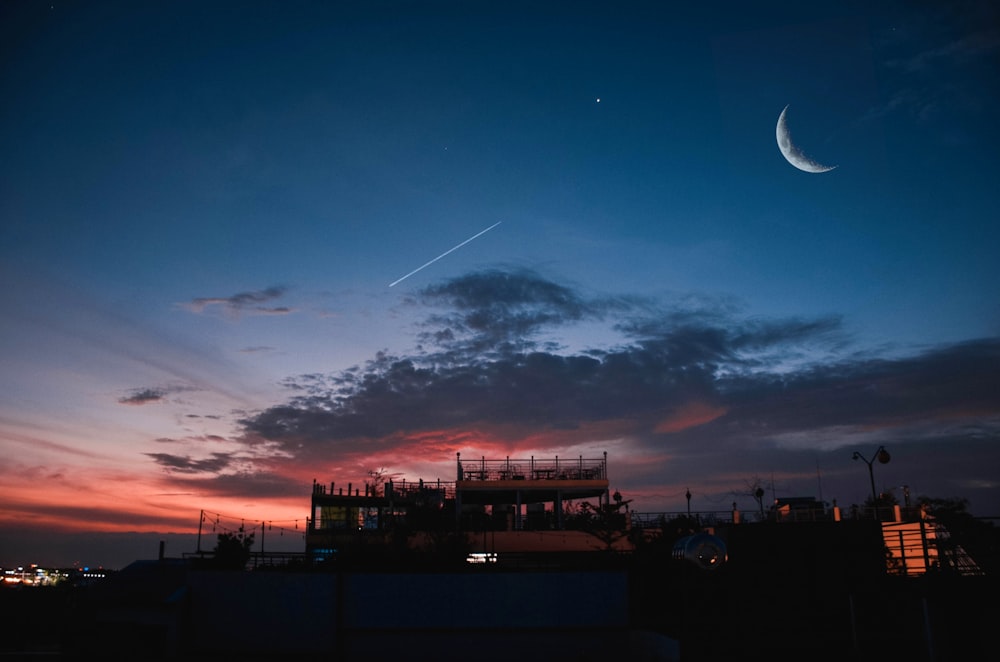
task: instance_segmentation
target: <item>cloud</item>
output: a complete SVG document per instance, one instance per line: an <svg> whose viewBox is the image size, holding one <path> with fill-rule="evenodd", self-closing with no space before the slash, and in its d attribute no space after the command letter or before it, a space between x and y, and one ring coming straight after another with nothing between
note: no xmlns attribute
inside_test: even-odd
<svg viewBox="0 0 1000 662"><path fill-rule="evenodd" d="M950 33L941 34L938 27L923 26L919 33L920 41L906 43L920 43L923 48L908 50L905 55L888 59L885 63L886 67L898 69L910 74L939 73L939 68L948 68L990 57L1000 49L1000 30L993 21L976 26L969 26L962 31L960 36L954 36ZM996 18L996 11L991 9L990 13Z"/></svg>
<svg viewBox="0 0 1000 662"><path fill-rule="evenodd" d="M130 396L125 396L119 399L119 403L131 405L143 405L162 401L166 395L166 391L162 389L146 388L135 390Z"/></svg>
<svg viewBox="0 0 1000 662"><path fill-rule="evenodd" d="M122 404L138 406L163 402L170 394L199 390L195 387L180 385L171 385L173 386L153 387L144 387L135 389L128 395L119 398L118 402Z"/></svg>
<svg viewBox="0 0 1000 662"><path fill-rule="evenodd" d="M131 504L108 506L90 506L67 503L40 503L33 500L29 502L9 502L5 504L6 508L13 512L31 513L29 517L23 517L19 524L27 526L35 526L31 519L41 522L38 526L53 530L70 531L77 530L82 531L109 530L119 528L133 531L137 521L141 522L143 527L170 529L187 529L190 525L190 517L186 515L173 515L164 510L150 512L139 499Z"/></svg>
<svg viewBox="0 0 1000 662"><path fill-rule="evenodd" d="M169 471L184 473L219 473L232 465L235 456L231 453L213 452L208 459L193 459L189 456L183 456L165 453L145 453L159 465Z"/></svg>
<svg viewBox="0 0 1000 662"><path fill-rule="evenodd" d="M365 365L335 375L311 374L286 381L293 395L285 402L242 418L245 444L269 443L291 463L317 463L362 466L394 457L403 462L439 461L465 448L506 454L522 451L558 453L581 447L619 447L638 459L629 470L653 484L671 466L678 470L697 460L712 466L715 473L732 477L767 470L761 451L825 453L854 445L924 443L959 443L964 439L997 438L1000 427L1000 340L988 339L931 349L910 357L889 359L852 353L840 318L743 319L730 303L686 300L660 303L622 299L588 299L564 285L548 282L532 273L482 272L425 289L413 301L451 308L429 312L420 329L435 340L435 348L403 356L381 353ZM534 340L578 322L603 318L621 334L621 343L611 348L562 353Z"/></svg>
<svg viewBox="0 0 1000 662"><path fill-rule="evenodd" d="M288 289L284 286L272 286L263 290L240 293L226 297L203 297L195 298L182 306L195 313L201 313L214 306L222 307L229 316L236 317L244 313L249 313L261 315L284 315L290 313L294 310L286 306L270 307L262 304L278 299L284 295Z"/></svg>
<svg viewBox="0 0 1000 662"><path fill-rule="evenodd" d="M694 402L689 405L681 408L656 425L654 432L659 433L676 433L694 427L706 424L726 414L727 408L719 406L711 406L701 402Z"/></svg>
<svg viewBox="0 0 1000 662"><path fill-rule="evenodd" d="M989 112L990 108L982 103L981 87L992 79L995 60L1000 48L1000 31L997 27L999 18L995 3L963 3L960 12L944 4L929 11L914 15L914 22L893 27L886 33L878 46L883 54L881 65L886 76L897 76L892 85L886 87L894 90L890 97L867 113L866 119L881 117L896 112L904 112L920 123L943 117L954 117L958 110L979 114Z"/></svg>
<svg viewBox="0 0 1000 662"><path fill-rule="evenodd" d="M289 476L267 469L266 465L273 462L273 458L261 458L257 468L251 468L250 458L247 454L212 452L208 458L194 459L188 455L161 453L145 453L168 472L163 481L175 489L175 494L193 494L246 498L251 494L254 499L279 498L301 498L308 488L308 482L297 476Z"/></svg>
<svg viewBox="0 0 1000 662"><path fill-rule="evenodd" d="M254 471L225 472L208 478L200 477L179 476L170 481L176 486L185 487L202 495L244 497L250 494L256 499L281 498L302 499L309 489L308 483L298 478L288 477L275 472L261 470Z"/></svg>
<svg viewBox="0 0 1000 662"><path fill-rule="evenodd" d="M446 312L430 314L423 326L422 340L435 345L448 346L454 351L477 354L482 352L508 351L533 347L536 334L543 328L598 315L598 311L568 288L545 280L528 271L509 272L485 271L450 280L441 285L432 285L420 291L415 300L420 306L448 308Z"/></svg>

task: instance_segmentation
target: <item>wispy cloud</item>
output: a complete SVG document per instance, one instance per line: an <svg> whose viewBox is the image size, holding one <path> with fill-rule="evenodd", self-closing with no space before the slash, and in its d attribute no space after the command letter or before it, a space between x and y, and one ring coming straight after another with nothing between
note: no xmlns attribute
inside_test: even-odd
<svg viewBox="0 0 1000 662"><path fill-rule="evenodd" d="M219 473L231 466L235 457L232 453L213 452L207 459L194 459L189 456L184 456L165 453L147 453L155 462L165 469L182 473Z"/></svg>
<svg viewBox="0 0 1000 662"><path fill-rule="evenodd" d="M996 57L1000 50L1000 30L997 26L998 13L994 2L964 3L960 9L944 4L916 16L920 21L891 27L878 46L882 55L881 65L886 75L895 77L891 95L866 113L866 119L882 117L891 113L902 112L920 122L925 122L945 114L952 115L958 110L978 113L989 112L990 108L981 103L981 86L992 80Z"/></svg>
<svg viewBox="0 0 1000 662"><path fill-rule="evenodd" d="M123 397L119 399L119 403L131 405L142 405L160 402L164 399L167 391L160 389L145 388L134 391L132 394Z"/></svg>
<svg viewBox="0 0 1000 662"><path fill-rule="evenodd" d="M171 385L173 386L145 387L134 389L127 395L121 397L117 400L121 404L138 406L158 403L163 402L172 394L199 390L195 387L180 385Z"/></svg>
<svg viewBox="0 0 1000 662"><path fill-rule="evenodd" d="M274 352L276 348L269 346L253 346L251 347L245 347L240 349L239 352L247 354L268 353Z"/></svg>
<svg viewBox="0 0 1000 662"><path fill-rule="evenodd" d="M199 297L181 305L191 311L197 313L201 313L216 307L222 308L228 316L238 317L242 314L275 315L284 315L293 312L292 308L285 306L267 306L266 304L282 297L288 289L284 286L272 286L262 290L239 293L224 297Z"/></svg>
<svg viewBox="0 0 1000 662"><path fill-rule="evenodd" d="M889 59L885 63L887 67L899 69L907 73L934 73L938 67L945 67L977 60L979 58L1000 51L1000 28L994 25L983 25L979 29L956 38L947 38L943 41L933 41L931 47L913 51L904 56Z"/></svg>

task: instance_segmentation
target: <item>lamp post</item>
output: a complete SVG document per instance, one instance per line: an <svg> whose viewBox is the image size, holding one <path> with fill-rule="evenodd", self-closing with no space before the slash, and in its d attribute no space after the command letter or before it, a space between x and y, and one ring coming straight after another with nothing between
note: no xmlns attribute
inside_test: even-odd
<svg viewBox="0 0 1000 662"><path fill-rule="evenodd" d="M883 446L879 446L872 458L870 459L865 458L862 454L857 451L853 452L852 459L856 460L860 459L867 465L870 479L873 506L876 520L880 520L878 505L878 500L875 488L873 473L873 464L876 459L882 464L886 464L891 460L890 455Z"/></svg>

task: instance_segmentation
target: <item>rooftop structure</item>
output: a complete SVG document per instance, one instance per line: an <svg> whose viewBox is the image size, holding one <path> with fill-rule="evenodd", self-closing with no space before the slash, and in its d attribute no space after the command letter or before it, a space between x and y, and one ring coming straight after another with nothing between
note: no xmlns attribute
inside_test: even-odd
<svg viewBox="0 0 1000 662"><path fill-rule="evenodd" d="M313 482L311 516L307 527L306 554L314 560L328 557L350 540L363 536L377 540L403 528L442 533L448 531L470 537L483 532L501 533L566 531L570 527L566 516L567 504L582 500L596 500L595 511L613 510L610 503L606 452L599 458L517 458L488 459L484 456L475 459L463 458L460 453L456 455L455 481L392 481L367 483L361 488L348 484L346 490ZM628 525L622 516L622 529Z"/></svg>

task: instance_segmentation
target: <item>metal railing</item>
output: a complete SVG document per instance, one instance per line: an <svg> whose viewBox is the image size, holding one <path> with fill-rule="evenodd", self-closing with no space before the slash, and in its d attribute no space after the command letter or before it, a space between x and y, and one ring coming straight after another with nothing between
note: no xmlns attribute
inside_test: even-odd
<svg viewBox="0 0 1000 662"><path fill-rule="evenodd" d="M388 498L410 500L422 498L426 500L450 500L455 498L456 486L455 481L444 481L426 482L422 480L414 481L407 481L405 479L398 482L394 481L387 481L383 487L383 494Z"/></svg>
<svg viewBox="0 0 1000 662"><path fill-rule="evenodd" d="M642 529L659 528L666 523L676 520L689 519L687 511L643 512L634 512L629 512L629 523L632 528ZM711 526L734 522L733 511L699 511L690 513L690 518L700 526ZM740 521L760 521L751 513L740 513Z"/></svg>
<svg viewBox="0 0 1000 662"><path fill-rule="evenodd" d="M890 574L902 576L917 576L936 571L949 571L964 575L984 575L983 571L961 546L954 543L949 532L941 525L925 520L917 523L907 522L890 523L883 526L883 533L887 557L887 569Z"/></svg>
<svg viewBox="0 0 1000 662"><path fill-rule="evenodd" d="M735 511L731 510L713 511L675 511L653 512L630 512L630 525L635 528L656 528L667 522L680 519L690 519L702 526L712 526L724 524L764 522L795 522L834 521L832 512L815 509L793 509L787 512L771 510L765 510L762 514L759 510Z"/></svg>
<svg viewBox="0 0 1000 662"><path fill-rule="evenodd" d="M512 459L508 457L502 460L481 458L462 460L460 455L457 462L458 480L500 481L505 480L607 480L607 458L586 458L582 456L572 459L562 459L557 456L551 459L536 458L532 456L526 459Z"/></svg>

